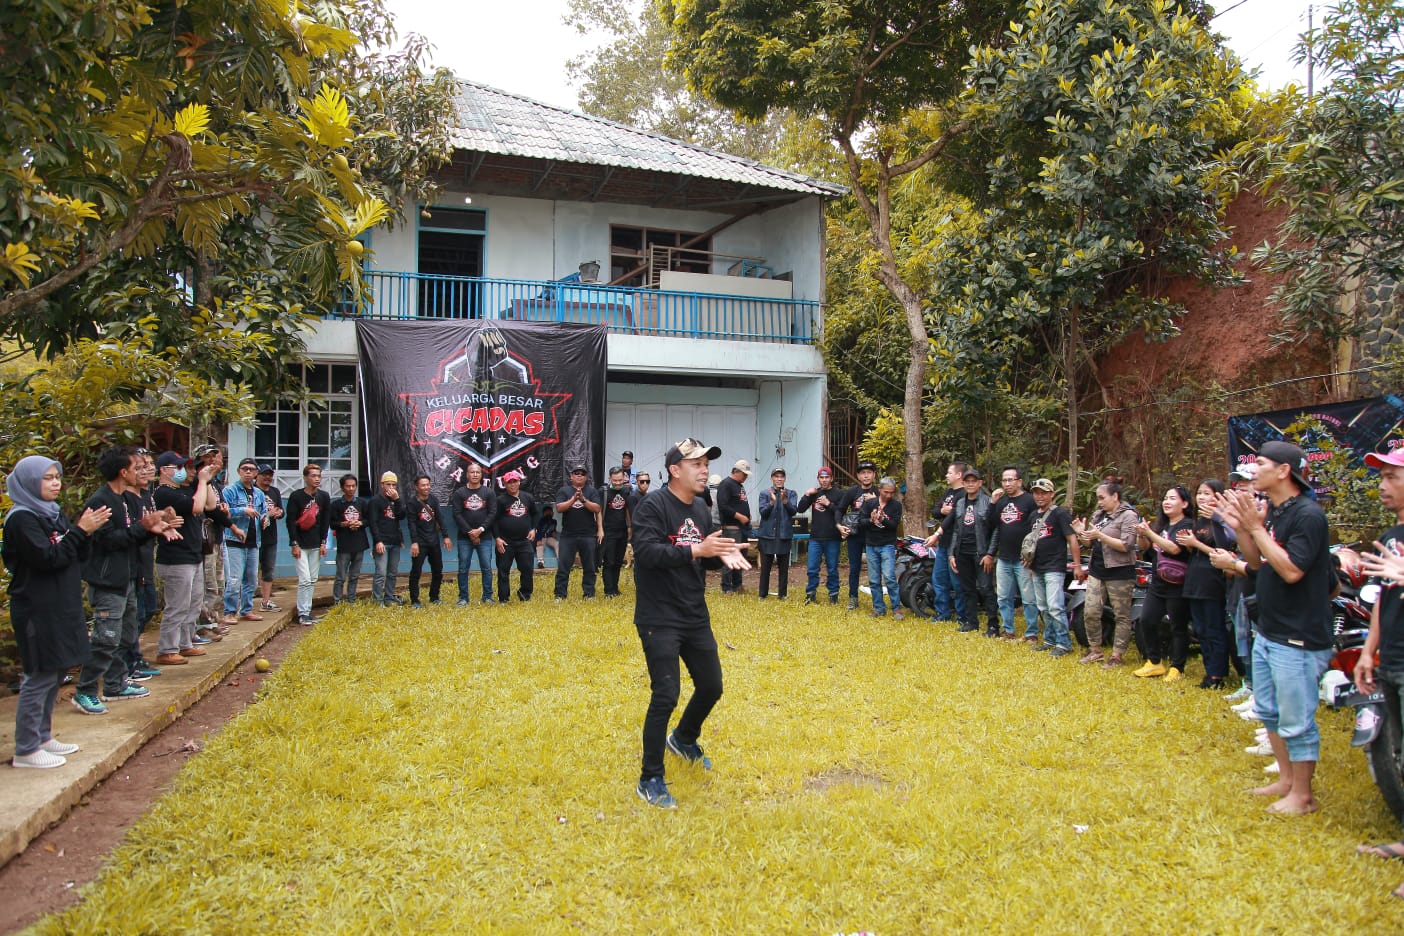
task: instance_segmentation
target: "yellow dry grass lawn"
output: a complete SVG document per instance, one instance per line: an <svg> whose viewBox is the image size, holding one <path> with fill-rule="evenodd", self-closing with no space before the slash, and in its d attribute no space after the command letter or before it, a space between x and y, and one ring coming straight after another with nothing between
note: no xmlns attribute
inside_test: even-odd
<svg viewBox="0 0 1404 936"><path fill-rule="evenodd" d="M636 798L640 727L649 688L632 620L633 600L547 600L462 611L450 603L424 611L339 608L300 642L253 705L184 769L175 788L137 825L79 907L36 927L48 933L855 933L1387 933L1404 931L1404 902L1388 895L1404 878L1404 864L1355 857L1354 845L1399 837L1338 712L1325 716L1319 815L1272 819L1244 788L1262 781L1264 760L1242 753L1253 733L1216 694L1198 690L1198 660L1183 684L1143 681L925 622L872 621L865 614L709 594L727 688L701 739L717 768L708 774L668 756L669 779L681 809L661 812Z"/></svg>

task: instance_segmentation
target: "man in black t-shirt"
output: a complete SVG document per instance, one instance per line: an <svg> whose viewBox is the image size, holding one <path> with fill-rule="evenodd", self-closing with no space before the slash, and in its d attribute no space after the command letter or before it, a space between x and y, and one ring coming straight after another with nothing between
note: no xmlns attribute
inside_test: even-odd
<svg viewBox="0 0 1404 936"><path fill-rule="evenodd" d="M1369 634L1354 671L1356 688L1363 693L1384 692L1390 705L1396 712L1404 698L1404 584L1387 577L1380 578L1381 592L1373 607ZM1375 545L1379 552L1362 554L1361 565L1368 574L1381 575L1386 572L1386 557L1396 561L1404 557L1404 449L1397 449L1386 454L1369 453L1365 457L1365 464L1380 471L1379 487L1381 504L1394 512L1398 523L1380 536ZM1359 847L1357 851L1386 858L1404 858L1404 840L1393 844ZM1404 884L1394 894L1404 898ZM1375 667L1374 656L1378 649L1380 666Z"/></svg>
<svg viewBox="0 0 1404 936"><path fill-rule="evenodd" d="M730 534L744 549L750 538L752 518L748 498L744 486L753 470L749 462L743 459L736 461L729 475L720 482L717 488L716 501L722 529ZM724 594L743 592L741 572L726 568L721 573L721 589Z"/></svg>
<svg viewBox="0 0 1404 936"><path fill-rule="evenodd" d="M272 601L273 581L275 575L278 538L278 522L284 515L282 493L274 484L274 470L271 464L262 464L259 469L256 484L264 494L267 507L266 520L259 546L259 567L261 598L260 611L275 612L282 609Z"/></svg>
<svg viewBox="0 0 1404 936"><path fill-rule="evenodd" d="M1312 781L1319 754L1319 733L1314 715L1318 704L1318 683L1332 656L1332 620L1330 600L1334 576L1329 554L1329 529L1323 509L1305 494L1311 487L1305 476L1307 461L1300 447L1276 440L1260 446L1254 489L1267 497L1264 502L1243 491L1228 491L1218 497L1222 515L1235 530L1247 568L1257 571L1258 621L1252 656L1255 713L1265 726L1279 767L1279 780L1253 792L1278 798L1267 809L1279 815L1303 815L1319 808L1312 792Z"/></svg>
<svg viewBox="0 0 1404 936"><path fill-rule="evenodd" d="M613 467L609 474L609 486L603 495L603 546L602 562L604 595L608 598L620 596L619 581L630 533L630 511L629 502L632 492L624 467Z"/></svg>
<svg viewBox="0 0 1404 936"><path fill-rule="evenodd" d="M807 509L811 511L807 566L806 605L814 603L818 586L821 560L826 567L826 586L830 604L837 604L839 589L838 563L842 538L838 528L838 508L843 495L834 486L833 470L826 466L818 470L816 485L808 489L797 505L795 513L801 513Z"/></svg>
<svg viewBox="0 0 1404 936"><path fill-rule="evenodd" d="M929 548L935 547L932 577L932 584L934 596L934 609L933 620L964 620L964 595L958 579L951 569L949 544L943 539L942 527L946 518L952 510L957 499L963 492L962 486L964 473L969 466L964 462L952 462L948 467L946 474L947 489L941 500L932 510L936 528L925 544Z"/></svg>
<svg viewBox="0 0 1404 936"><path fill-rule="evenodd" d="M869 501L877 501L878 493L874 485L876 477L876 465L870 461L861 461L857 467L856 476L859 482L845 491L838 509L840 520L838 529L847 543L847 555L849 566L849 610L857 609L861 565L866 553L865 530L858 524L858 517L863 513L872 509Z"/></svg>
<svg viewBox="0 0 1404 936"><path fill-rule="evenodd" d="M370 546L366 526L368 515L367 501L358 495L358 479L349 473L340 479L341 497L331 503L330 524L336 543L336 560L332 599L333 606L342 601L355 601L364 554Z"/></svg>
<svg viewBox="0 0 1404 936"><path fill-rule="evenodd" d="M1001 485L1005 496L993 501L989 511L992 534L997 545L995 570L997 599L1004 639L1017 639L1015 620L1015 602L1016 592L1022 602L1025 621L1024 640L1036 641L1038 629L1038 613L1031 572L1019 561L1022 542L1030 531L1036 505L1032 496L1024 490L1022 471L1015 465L1006 465L1001 472Z"/></svg>
<svg viewBox="0 0 1404 936"><path fill-rule="evenodd" d="M1081 567L1080 543L1072 526L1072 517L1066 509L1053 503L1055 487L1051 479L1041 478L1034 482L1032 494L1036 504L1036 511L1032 518L1031 530L1039 533L1030 568L1037 608L1044 618L1044 640L1035 650L1048 650L1053 657L1061 657L1071 652L1071 638L1065 606L1066 594L1064 589L1069 557L1079 581L1086 577Z"/></svg>
<svg viewBox="0 0 1404 936"><path fill-rule="evenodd" d="M188 657L204 655L206 651L196 647L194 640L204 592L203 518L219 501L210 483L217 470L214 465L203 465L191 478L192 464L176 452L166 451L157 458L159 486L152 496L157 509L172 508L182 518L181 539L158 542L155 565L165 593L165 606L159 627L157 664L166 665L185 665Z"/></svg>
<svg viewBox="0 0 1404 936"><path fill-rule="evenodd" d="M443 552L453 546L448 530L448 510L439 504L432 492L432 483L430 477L421 474L414 479L414 494L406 500L406 512L410 537L411 566L409 576L409 592L412 608L423 608L420 599L420 582L424 564L428 562L430 569L429 600L431 604L439 604L443 572Z"/></svg>
<svg viewBox="0 0 1404 936"><path fill-rule="evenodd" d="M559 523L556 572L554 595L560 601L567 597L569 579L576 555L580 555L582 570L582 595L587 598L594 598L598 571L597 548L603 542L602 501L599 491L588 483L588 468L582 463L572 467L568 483L558 490L554 507Z"/></svg>
<svg viewBox="0 0 1404 936"><path fill-rule="evenodd" d="M722 675L716 640L711 629L701 559L738 572L749 568L738 542L715 528L710 513L699 494L707 487L709 461L720 456L721 450L689 438L672 445L665 456L669 484L642 500L632 526L636 576L635 624L641 640L651 683L651 696L642 731L642 770L636 793L652 806L669 809L678 806L665 781L664 749L707 770L713 765L698 743L703 723L722 693ZM685 662L695 690L673 733L667 733L668 722L680 696L680 661Z"/></svg>
<svg viewBox="0 0 1404 936"><path fill-rule="evenodd" d="M499 602L506 603L510 600L510 573L513 562L517 564L520 582L517 597L522 601L529 601L533 592L533 563L537 525L540 519L540 507L531 495L520 490L523 475L520 471L512 470L503 475L504 492L497 496L497 507L492 534L497 556L497 594Z"/></svg>

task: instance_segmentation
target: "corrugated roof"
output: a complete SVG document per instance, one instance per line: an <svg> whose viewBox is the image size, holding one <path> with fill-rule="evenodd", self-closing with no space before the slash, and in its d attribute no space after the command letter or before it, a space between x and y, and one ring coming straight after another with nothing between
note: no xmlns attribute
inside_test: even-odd
<svg viewBox="0 0 1404 936"><path fill-rule="evenodd" d="M459 126L453 134L454 146L463 150L574 163L627 168L720 180L778 190L831 197L844 194L846 187L762 165L755 161L685 143L602 119L552 106L480 84L463 81L459 104Z"/></svg>

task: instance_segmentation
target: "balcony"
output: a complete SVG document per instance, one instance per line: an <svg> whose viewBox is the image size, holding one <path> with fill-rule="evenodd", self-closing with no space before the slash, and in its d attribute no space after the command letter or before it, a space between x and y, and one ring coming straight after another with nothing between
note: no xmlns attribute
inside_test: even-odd
<svg viewBox="0 0 1404 936"><path fill-rule="evenodd" d="M387 319L496 319L603 324L613 333L809 345L814 344L820 332L821 306L815 301L727 294L707 291L688 292L611 286L568 281L541 281L461 277L372 270L365 273L371 297L368 307L358 311L346 304L335 317ZM723 289L737 277L703 276L709 287Z"/></svg>

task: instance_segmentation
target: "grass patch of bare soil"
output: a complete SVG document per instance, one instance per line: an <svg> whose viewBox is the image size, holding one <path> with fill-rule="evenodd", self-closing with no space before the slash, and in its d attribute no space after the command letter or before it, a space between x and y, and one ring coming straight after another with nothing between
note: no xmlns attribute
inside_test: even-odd
<svg viewBox="0 0 1404 936"><path fill-rule="evenodd" d="M249 709L195 755L72 910L39 922L37 932L855 932L1398 932L1404 929L1404 902L1391 897L1404 865L1354 857L1355 844L1399 835L1348 736L1346 715L1325 712L1316 816L1275 819L1245 789L1263 781L1263 760L1242 753L1253 732L1216 694L1195 689L1201 671L1174 685L1033 654L1027 646L955 633L953 625L870 619L860 612L709 594L727 688L701 740L717 767L708 774L668 756L669 780L681 808L659 812L635 797L641 723L649 692L629 599L454 608L450 588L444 605L421 611L339 607L300 641Z"/></svg>

